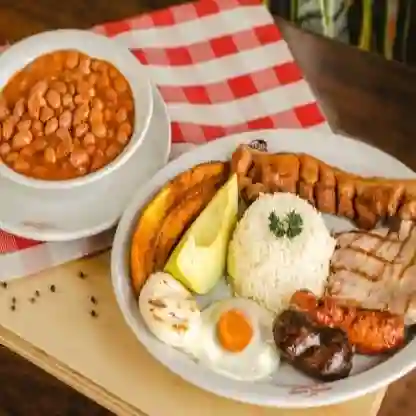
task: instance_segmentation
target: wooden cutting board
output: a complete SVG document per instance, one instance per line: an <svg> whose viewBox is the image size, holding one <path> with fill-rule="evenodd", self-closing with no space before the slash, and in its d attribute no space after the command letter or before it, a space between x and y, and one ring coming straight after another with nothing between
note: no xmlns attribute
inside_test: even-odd
<svg viewBox="0 0 416 416"><path fill-rule="evenodd" d="M118 415L165 416L171 413L183 416L227 416L231 414L242 416L375 416L384 395L384 390L343 404L307 410L283 410L246 405L218 397L192 386L175 375L153 359L141 345L126 325L113 296L109 273L109 252L94 257L77 261L28 277L11 282L5 287L0 286L0 313L1 319L0 334L1 342L37 365L112 411Z"/></svg>

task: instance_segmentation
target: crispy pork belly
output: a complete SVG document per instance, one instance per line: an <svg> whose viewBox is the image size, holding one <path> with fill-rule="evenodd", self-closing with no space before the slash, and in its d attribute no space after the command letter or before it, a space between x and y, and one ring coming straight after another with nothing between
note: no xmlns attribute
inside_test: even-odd
<svg viewBox="0 0 416 416"><path fill-rule="evenodd" d="M297 193L300 197L310 202L321 212L345 217L355 222L360 229L373 229L380 219L388 217L397 217L403 220L416 220L416 180L394 180L385 178L373 177L366 178L343 171L307 154L281 153L272 154L254 149L247 145L240 145L232 155L232 171L238 174L240 194L247 203L251 203L262 193L285 192Z"/></svg>

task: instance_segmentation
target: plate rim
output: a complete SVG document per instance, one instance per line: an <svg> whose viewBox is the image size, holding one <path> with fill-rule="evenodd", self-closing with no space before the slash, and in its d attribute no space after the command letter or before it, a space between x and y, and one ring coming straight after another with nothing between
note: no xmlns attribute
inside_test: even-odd
<svg viewBox="0 0 416 416"><path fill-rule="evenodd" d="M0 229L8 233L16 236L22 238L45 242L60 242L71 241L91 237L107 230L115 226L123 214L124 209L119 218L111 221L105 221L98 225L73 232L59 230L55 231L51 228L40 230L33 227L24 225L10 226L0 218ZM164 144L165 148L162 163L162 170L168 162L172 144L172 138L171 121L167 106L158 90L154 85L150 85L155 103L154 109L159 103L163 108L163 115L167 128L167 135L160 135L161 139L165 137ZM16 187L25 188L26 186L17 182L3 178ZM115 176L124 170L126 165L123 165L109 175ZM84 186L93 187L105 177ZM133 157L142 150L142 146L138 146L132 156ZM149 131L154 120L155 115L153 112L149 126ZM143 143L151 137L146 134L143 140ZM49 189L48 192L52 193L61 190ZM130 200L126 207L130 205ZM78 187L73 188L75 191ZM153 175L148 178L150 180Z"/></svg>
<svg viewBox="0 0 416 416"><path fill-rule="evenodd" d="M234 134L194 148L170 162L154 175L147 184L139 189L124 212L120 220L115 234L111 256L111 280L117 303L127 324L138 340L152 356L169 370L188 382L202 389L223 397L248 404L286 408L305 408L335 404L370 393L387 385L404 375L416 366L416 360L413 353L416 346L416 339L392 357L369 370L332 383L324 383L331 386L331 391L316 395L297 395L292 401L288 392L275 396L278 391L284 392L283 387L263 385L270 394L261 394L251 391L253 384L249 382L237 382L219 375L199 365L196 372L191 359L186 360L186 368L181 368L183 363L175 363L170 356L174 348L164 345L164 354L160 354L153 350L154 344L161 343L144 327L144 331L138 331L131 320L139 320L137 305L132 315L128 309L124 295L119 288L119 281L129 279L126 270L126 254L125 246L129 243L133 231L132 226L144 206L164 183L180 172L192 166L191 162L198 154L202 155L207 148L236 145L261 137L267 141L272 139L273 135L307 135L309 140L327 140L335 138L351 146L357 146L373 153L378 152L380 157L390 158L400 170L407 173L401 173L401 177L416 177L415 172L393 156L374 146L352 138L332 133L321 134L305 130L283 129L270 129ZM200 163L201 156L193 164ZM226 381L227 388L221 385ZM239 388L244 384L246 389Z"/></svg>

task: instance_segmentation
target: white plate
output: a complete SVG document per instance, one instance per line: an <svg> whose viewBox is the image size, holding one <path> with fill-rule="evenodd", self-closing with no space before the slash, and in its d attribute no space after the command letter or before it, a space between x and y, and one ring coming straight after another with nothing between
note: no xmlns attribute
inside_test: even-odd
<svg viewBox="0 0 416 416"><path fill-rule="evenodd" d="M135 298L130 285L128 261L132 231L141 208L161 186L181 172L201 162L212 160L227 160L239 143L247 143L256 138L262 138L268 141L270 151L275 152L280 151L303 152L313 155L329 163L349 171L365 175L380 175L395 178L416 178L415 174L408 168L392 157L363 143L335 135L320 136L304 131L269 130L236 135L205 145L187 153L170 163L138 191L119 223L112 249L112 281L117 300L126 321L139 340L155 358L184 379L208 391L236 400L254 404L287 408L300 408L332 404L362 395L377 389L404 375L416 365L416 340L411 343L391 358L381 363L382 358L371 359L364 357L355 357L353 374L349 378L331 383L316 383L285 363L271 379L257 382L241 382L228 379L195 362L186 355L158 341L147 329L139 313ZM333 217L326 217L329 227L338 229L352 226L347 221ZM210 297L227 296L222 290L224 285L219 284Z"/></svg>
<svg viewBox="0 0 416 416"><path fill-rule="evenodd" d="M158 91L153 89L154 110L148 131L142 144L125 164L118 169L99 181L80 187L62 190L30 188L0 176L1 201L0 206L0 228L16 235L43 241L59 241L72 240L97 234L115 225L136 191L167 162L170 151L171 136L170 131L170 122L165 105Z"/></svg>

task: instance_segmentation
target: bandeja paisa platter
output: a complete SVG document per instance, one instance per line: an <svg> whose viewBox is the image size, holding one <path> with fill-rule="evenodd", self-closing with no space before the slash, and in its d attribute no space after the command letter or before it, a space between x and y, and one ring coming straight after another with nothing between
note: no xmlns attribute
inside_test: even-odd
<svg viewBox="0 0 416 416"><path fill-rule="evenodd" d="M413 333L415 319L416 269L414 262L416 250L416 174L392 157L361 142L334 135L320 135L303 131L269 130L231 136L198 148L178 158L156 174L138 193L120 221L112 250L112 280L117 300L126 321L141 342L154 357L184 379L208 391L239 401L268 406L297 408L331 404L362 395L388 384L415 367Z"/></svg>

